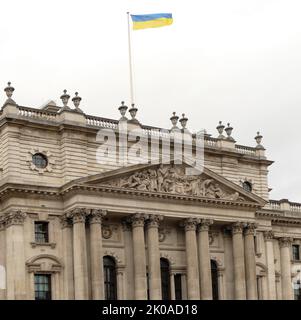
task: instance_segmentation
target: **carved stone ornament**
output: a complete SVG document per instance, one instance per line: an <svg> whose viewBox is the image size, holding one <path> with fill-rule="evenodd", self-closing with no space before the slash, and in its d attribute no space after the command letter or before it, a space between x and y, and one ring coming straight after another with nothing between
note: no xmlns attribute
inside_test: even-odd
<svg viewBox="0 0 301 320"><path fill-rule="evenodd" d="M198 231L200 232L205 231L209 231L210 226L213 224L213 220L209 219L201 219L198 225Z"/></svg>
<svg viewBox="0 0 301 320"><path fill-rule="evenodd" d="M264 237L265 241L269 241L274 239L274 232L271 230L266 231L264 233Z"/></svg>
<svg viewBox="0 0 301 320"><path fill-rule="evenodd" d="M279 244L281 248L285 247L289 247L291 246L293 242L293 238L287 237L281 237L283 238L279 238Z"/></svg>
<svg viewBox="0 0 301 320"><path fill-rule="evenodd" d="M133 228L138 227L144 227L144 225L146 221L149 217L147 214L141 213L137 213L135 214L134 214L128 218L128 222L131 223Z"/></svg>
<svg viewBox="0 0 301 320"><path fill-rule="evenodd" d="M32 148L28 153L27 158L27 162L31 170L36 171L38 171L39 174L42 174L46 172L52 172L55 164L55 160L51 152L40 148ZM40 168L35 165L32 160L32 159L35 154L40 154L44 155L47 159L47 166L44 168Z"/></svg>
<svg viewBox="0 0 301 320"><path fill-rule="evenodd" d="M159 238L159 242L164 242L166 238L167 234L171 233L170 232L170 230L168 230L165 228L159 228L159 234L158 232Z"/></svg>
<svg viewBox="0 0 301 320"><path fill-rule="evenodd" d="M232 193L218 182L211 178L201 175L186 175L184 166L177 165L173 166L160 164L159 168L151 168L136 172L128 176L103 182L104 185L108 185L113 187L133 189L143 191L158 192L163 193L187 195L187 196L204 197L214 199L220 199L232 201L245 201L245 199L237 192Z"/></svg>
<svg viewBox="0 0 301 320"><path fill-rule="evenodd" d="M13 210L15 211L11 211L8 215L6 215L4 219L6 227L8 227L12 225L22 225L24 222L27 215L26 213L19 210Z"/></svg>
<svg viewBox="0 0 301 320"><path fill-rule="evenodd" d="M182 223L183 227L184 225L185 231L196 231L197 226L199 222L199 219L193 218L189 218L185 219Z"/></svg>
<svg viewBox="0 0 301 320"><path fill-rule="evenodd" d="M232 234L235 234L242 233L244 229L245 225L245 223L241 222L237 222L233 224L232 227Z"/></svg>
<svg viewBox="0 0 301 320"><path fill-rule="evenodd" d="M110 225L103 225L102 228L102 235L103 239L107 239L105 240L112 238L114 229L117 229Z"/></svg>
<svg viewBox="0 0 301 320"><path fill-rule="evenodd" d="M255 232L258 226L258 224L254 223L248 223L246 226L244 231L245 235L255 235Z"/></svg>
<svg viewBox="0 0 301 320"><path fill-rule="evenodd" d="M147 221L147 227L150 228L159 228L159 222L163 220L163 216L157 215L149 215L149 217Z"/></svg>

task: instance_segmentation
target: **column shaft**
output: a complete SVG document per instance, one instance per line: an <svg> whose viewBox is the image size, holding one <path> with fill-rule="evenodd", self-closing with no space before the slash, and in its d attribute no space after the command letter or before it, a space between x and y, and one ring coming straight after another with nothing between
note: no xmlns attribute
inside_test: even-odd
<svg viewBox="0 0 301 320"><path fill-rule="evenodd" d="M160 216L150 215L147 224L147 239L148 261L148 268L149 284L149 288L150 300L158 300L162 299L161 284L161 274L160 261L159 240L158 229L159 225L159 221L163 219Z"/></svg>
<svg viewBox="0 0 301 320"><path fill-rule="evenodd" d="M273 241L274 235L272 231L265 231L264 234L266 253L266 264L268 269L267 273L268 283L268 299L271 300L277 300L276 293L277 292L276 287L275 266L274 250Z"/></svg>
<svg viewBox="0 0 301 320"><path fill-rule="evenodd" d="M146 266L145 244L144 233L144 224L146 216L142 214L136 214L131 217L132 225L133 247L134 272L134 276L135 300L147 300L147 289Z"/></svg>
<svg viewBox="0 0 301 320"><path fill-rule="evenodd" d="M198 262L197 242L196 235L196 227L197 221L194 219L186 219L184 223L185 229L186 254L187 282L188 300L199 300L200 298L199 273Z"/></svg>
<svg viewBox="0 0 301 320"><path fill-rule="evenodd" d="M233 253L234 263L234 267L235 289L235 300L246 300L246 291L245 274L244 251L244 246L242 234L243 230L243 223L236 223L233 225L232 232Z"/></svg>
<svg viewBox="0 0 301 320"><path fill-rule="evenodd" d="M198 227L198 250L199 264L200 286L200 294L202 300L212 300L212 287L211 266L210 260L209 241L209 237L208 233L209 231L209 227L213 222L210 220L202 220Z"/></svg>
<svg viewBox="0 0 301 320"><path fill-rule="evenodd" d="M64 263L64 299L69 300L74 300L74 281L73 252L72 247L73 249L72 230L72 226L71 222L66 216L66 215L61 216L62 232L63 251Z"/></svg>
<svg viewBox="0 0 301 320"><path fill-rule="evenodd" d="M256 225L254 224L248 224L248 225L245 231L245 265L246 277L247 299L250 300L256 300L257 298L257 289L256 268L255 253L254 236Z"/></svg>
<svg viewBox="0 0 301 320"><path fill-rule="evenodd" d="M285 300L292 300L293 298L293 292L291 274L291 254L290 254L292 239L290 238L281 238L279 239L280 249L281 269L282 289L282 299Z"/></svg>
<svg viewBox="0 0 301 320"><path fill-rule="evenodd" d="M102 219L106 214L106 210L102 210L92 209L90 217L90 245L91 267L91 276L92 298L94 300L104 300L104 285L103 262L102 236Z"/></svg>
<svg viewBox="0 0 301 320"><path fill-rule="evenodd" d="M73 225L73 246L74 268L74 280L75 300L84 300L88 299L88 285L87 262L87 258L86 235L85 225L86 211L83 209L76 209L72 211Z"/></svg>
<svg viewBox="0 0 301 320"><path fill-rule="evenodd" d="M25 258L24 235L24 221L26 217L26 214L20 211L12 211L6 218L6 264L7 286L7 300L24 300L27 298L26 291Z"/></svg>

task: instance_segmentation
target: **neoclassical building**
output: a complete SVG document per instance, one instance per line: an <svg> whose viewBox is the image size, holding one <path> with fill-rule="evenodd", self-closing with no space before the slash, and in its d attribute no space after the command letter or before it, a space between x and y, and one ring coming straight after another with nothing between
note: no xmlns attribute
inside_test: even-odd
<svg viewBox="0 0 301 320"><path fill-rule="evenodd" d="M262 136L258 133L253 147L238 145L232 136L232 128L219 123L217 138L205 133L203 137L204 162L202 170L192 175L186 172L193 167L191 162L171 156L170 161L166 161L165 137L176 131L184 134L188 130L185 115L180 120L175 114L171 117L172 129L166 130L141 124L136 118L137 109L132 104L129 121L126 117L127 108L123 103L119 108L121 119L115 120L87 115L79 107L81 99L76 92L73 99L74 107L68 106L70 96L64 91L61 108L51 101L42 108L23 107L12 99L14 89L9 83L5 90L7 97L0 114L0 179L0 299L122 299L180 300L191 299L257 299L264 300L301 299L300 284L301 204L282 200L269 200L268 169L272 162L266 158L264 148L261 144ZM125 154L133 158L141 151L127 152L138 142L148 146L153 138L155 150L147 153L159 155L157 161L147 161L125 165L115 159ZM125 149L119 129L121 125L138 129L143 133L143 139L128 139ZM198 156L196 142L198 135L192 136L192 155ZM117 144L110 143L109 132L115 133ZM175 141L171 140L169 152L174 155ZM117 154L111 154L114 146ZM109 135L100 135L100 131Z"/></svg>

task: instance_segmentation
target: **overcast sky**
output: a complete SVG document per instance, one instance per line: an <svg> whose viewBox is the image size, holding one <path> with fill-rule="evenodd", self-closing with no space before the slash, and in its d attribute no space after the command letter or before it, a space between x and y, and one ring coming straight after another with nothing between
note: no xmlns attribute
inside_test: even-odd
<svg viewBox="0 0 301 320"><path fill-rule="evenodd" d="M170 127L169 119L173 110L180 114L185 112L189 119L188 127L192 130L207 129L213 136L217 135L216 126L219 120L230 122L234 128L233 135L239 144L255 146L254 136L259 129L264 137L263 143L267 150L268 157L276 162L270 167L271 198L285 198L301 202L300 134L301 78L301 0L107 0L11 0L2 2L0 24L1 40L0 61L1 65L0 82L4 88L7 81L11 80L16 90L13 98L20 105L39 107L50 98L58 102L63 89L67 89L72 97L77 90L83 99L81 106L85 113L112 118L119 118L118 106L121 100L129 101L127 29L126 11L136 14L171 12L174 18L174 25L167 27L134 31L132 35L136 104L139 109L137 117L142 123L155 126Z"/></svg>

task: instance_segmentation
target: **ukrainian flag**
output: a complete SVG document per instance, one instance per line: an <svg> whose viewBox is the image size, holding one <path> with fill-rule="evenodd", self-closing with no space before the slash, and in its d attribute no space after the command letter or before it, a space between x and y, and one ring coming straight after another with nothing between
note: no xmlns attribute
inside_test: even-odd
<svg viewBox="0 0 301 320"><path fill-rule="evenodd" d="M171 25L173 22L172 14L168 13L160 13L158 14L137 15L131 15L131 16L133 23L133 30L137 30L141 29L150 28L162 27L164 26Z"/></svg>

